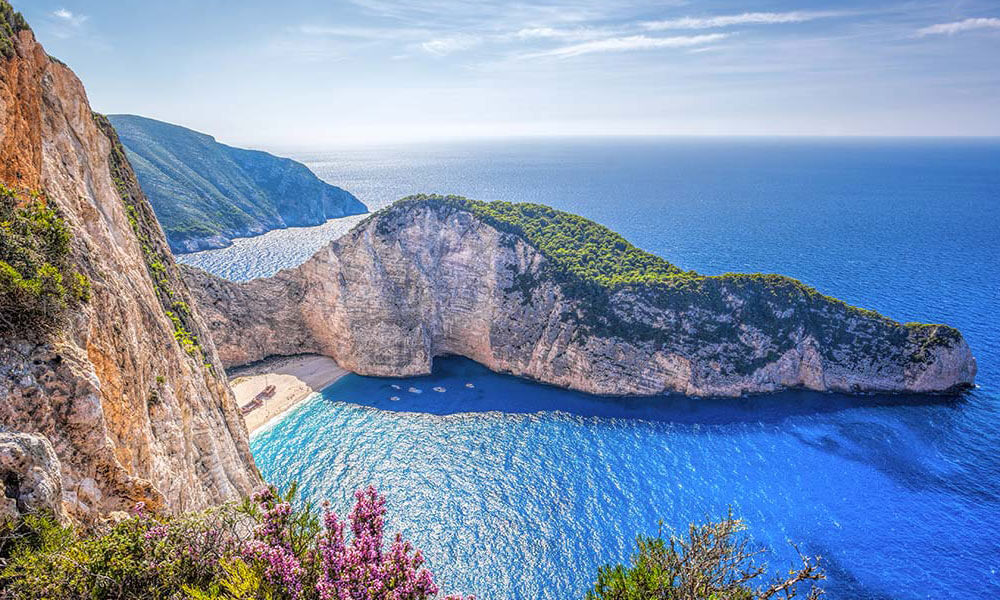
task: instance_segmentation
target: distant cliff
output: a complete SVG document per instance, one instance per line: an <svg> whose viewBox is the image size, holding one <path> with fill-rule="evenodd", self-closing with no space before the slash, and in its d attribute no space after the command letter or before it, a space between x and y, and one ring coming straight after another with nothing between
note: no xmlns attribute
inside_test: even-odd
<svg viewBox="0 0 1000 600"><path fill-rule="evenodd" d="M0 442L5 445L0 473L14 504L6 503L4 513L59 502L58 511L85 522L144 501L151 509L173 512L200 508L245 495L261 481L249 450L247 433L208 331L182 279L152 210L141 191L114 130L105 118L92 113L82 84L70 70L47 55L22 19L0 0L0 118L0 416Z"/></svg>
<svg viewBox="0 0 1000 600"><path fill-rule="evenodd" d="M727 396L792 388L852 392L953 392L973 384L977 366L960 332L944 325L903 324L823 295L791 278L775 275L727 275L711 277L682 271L663 259L637 249L616 233L580 217L539 205L477 202L461 198L415 197L378 212L299 267L247 283L232 283L184 266L185 276L209 325L223 361L228 365L255 361L269 355L317 352L331 356L347 369L368 375L399 376L428 373L433 357L452 354L468 357L495 370L587 392L616 395L676 393Z"/></svg>
<svg viewBox="0 0 1000 600"><path fill-rule="evenodd" d="M175 125L133 115L109 115L109 119L117 130L142 187L151 202L172 249L178 253L228 246L232 238L256 235L278 228L321 224L328 219L367 212L367 207L347 191L323 182L301 163L262 152L231 147L217 142L210 136Z"/></svg>

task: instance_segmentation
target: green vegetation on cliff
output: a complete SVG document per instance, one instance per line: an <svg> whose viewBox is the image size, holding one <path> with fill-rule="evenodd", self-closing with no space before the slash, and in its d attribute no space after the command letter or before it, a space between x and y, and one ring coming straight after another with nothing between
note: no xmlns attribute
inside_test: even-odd
<svg viewBox="0 0 1000 600"><path fill-rule="evenodd" d="M11 58L15 53L14 38L17 33L23 30L31 30L21 13L14 11L13 7L5 0L0 0L0 55L4 58Z"/></svg>
<svg viewBox="0 0 1000 600"><path fill-rule="evenodd" d="M870 310L854 307L788 276L756 273L708 276L681 269L659 257L635 247L617 233L588 219L541 205L478 201L458 196L418 195L405 198L378 213L380 234L387 234L407 224L409 209L427 206L437 211L466 211L495 229L525 241L549 260L541 273L514 273L514 287L528 304L541 278L551 278L580 303L581 313L564 315L581 325L580 329L594 334L685 347L695 351L710 344L728 344L732 360L723 362L728 373L747 373L773 361L792 346L797 331L805 326L818 341L828 359L849 360L846 350L870 357L900 351L910 339L922 348L907 360L922 362L931 348L951 345L962 337L956 329L943 325L902 324ZM738 298L739 319L663 323L653 326L621 310L623 297L640 298L653 305L689 315L692 309L702 309L707 314L725 315L734 313L734 298ZM751 348L741 341L748 326L766 333L772 342L763 348ZM856 322L849 327L844 322L849 318Z"/></svg>
<svg viewBox="0 0 1000 600"><path fill-rule="evenodd" d="M458 196L419 195L405 198L385 210L396 210L416 203L427 202L470 212L496 229L521 237L558 265L563 270L581 281L607 287L613 287L630 284L665 282L685 273L664 259L635 247L619 234L586 218L538 204L478 201Z"/></svg>
<svg viewBox="0 0 1000 600"><path fill-rule="evenodd" d="M94 112L93 117L97 126L108 138L111 143L109 158L110 174L125 208L131 226L140 246L148 272L165 315L171 320L176 341L189 356L203 360L206 367L211 367L198 340L198 327L188 306L183 300L179 290L183 284L169 249L163 240L163 234L152 209L140 188L115 130L106 116Z"/></svg>
<svg viewBox="0 0 1000 600"><path fill-rule="evenodd" d="M37 192L18 192L0 184L0 332L42 333L57 327L62 321L67 310L88 301L90 293L90 281L74 268L71 261L71 234L68 226L55 209L48 204L44 195Z"/></svg>

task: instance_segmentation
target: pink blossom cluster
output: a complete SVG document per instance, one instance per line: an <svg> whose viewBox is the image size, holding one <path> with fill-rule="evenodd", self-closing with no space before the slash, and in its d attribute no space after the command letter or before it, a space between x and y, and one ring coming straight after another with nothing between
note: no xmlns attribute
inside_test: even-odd
<svg viewBox="0 0 1000 600"><path fill-rule="evenodd" d="M300 599L302 592L302 568L298 559L288 546L281 545L270 545L260 540L251 540L245 545L244 556L263 565L265 577L269 583L283 590L294 600Z"/></svg>
<svg viewBox="0 0 1000 600"><path fill-rule="evenodd" d="M437 595L438 589L429 571L425 568L423 555L397 534L386 552L384 544L386 500L372 487L355 492L356 503L349 517L352 536L349 543L345 536L346 524L326 506L323 520L324 530L300 559L292 552L291 507L287 502L280 502L273 489L261 489L253 495L263 514L253 540L245 545L243 555L263 569L266 580L295 600L303 597L304 581L312 588L307 596L325 600L427 600ZM448 596L445 600L463 600L462 596Z"/></svg>
<svg viewBox="0 0 1000 600"><path fill-rule="evenodd" d="M163 525L155 525L147 530L144 535L144 539L149 540L159 540L167 537L169 530L167 526Z"/></svg>

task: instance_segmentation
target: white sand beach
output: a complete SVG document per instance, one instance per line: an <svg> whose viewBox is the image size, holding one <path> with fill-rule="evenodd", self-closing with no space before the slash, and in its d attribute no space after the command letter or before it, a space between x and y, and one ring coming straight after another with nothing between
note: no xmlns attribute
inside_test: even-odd
<svg viewBox="0 0 1000 600"><path fill-rule="evenodd" d="M331 358L318 355L301 355L289 357L276 357L254 364L234 369L229 373L231 387L241 408L249 404L269 386L274 386L274 393L263 399L262 405L245 414L245 421L248 429L251 433L294 406L314 392L319 392L349 372L342 368Z"/></svg>

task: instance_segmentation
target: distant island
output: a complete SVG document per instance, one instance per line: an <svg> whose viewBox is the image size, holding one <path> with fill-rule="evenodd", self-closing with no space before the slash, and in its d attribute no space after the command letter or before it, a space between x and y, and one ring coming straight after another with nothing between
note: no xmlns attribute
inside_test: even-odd
<svg viewBox="0 0 1000 600"><path fill-rule="evenodd" d="M494 370L586 392L609 395L650 395L670 392L696 396L735 396L794 388L840 392L951 393L973 385L976 363L960 331L948 326L897 322L872 311L853 307L786 276L766 274L699 275L635 247L617 233L587 219L542 205L476 201L454 196L414 196L374 214L299 267L246 283L232 283L185 266L184 276L209 327L224 365L249 364L272 355L323 353L348 370L365 375L404 376L430 373L433 357L460 354Z"/></svg>
<svg viewBox="0 0 1000 600"><path fill-rule="evenodd" d="M219 143L211 136L172 124L134 115L108 115L109 119L117 131L142 188L149 199L166 234L169 245L176 254L229 246L233 238L257 235L273 229L321 224L329 219L368 212L367 207L349 192L320 180L303 164L261 151L241 149Z"/></svg>

